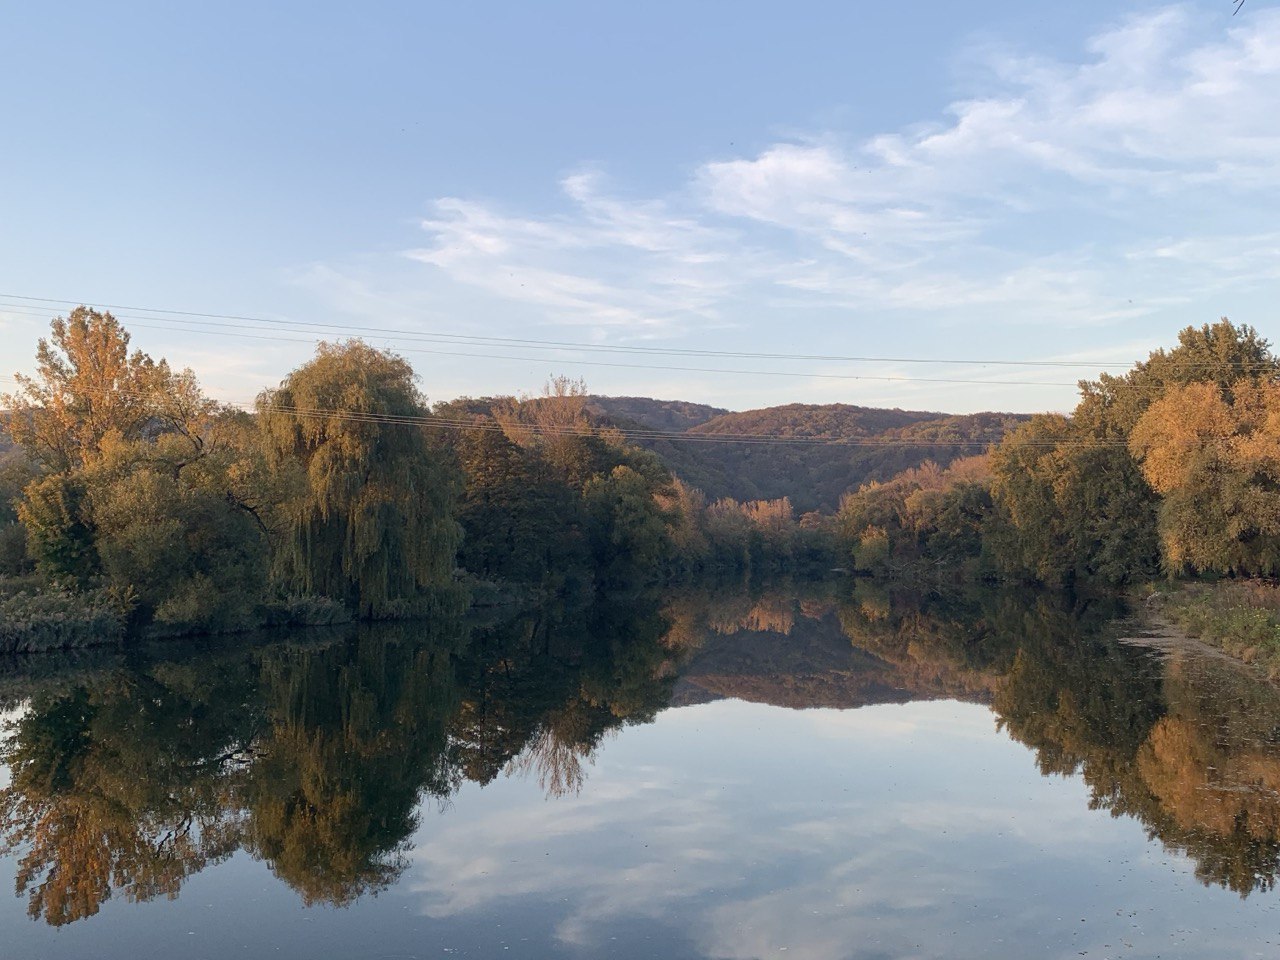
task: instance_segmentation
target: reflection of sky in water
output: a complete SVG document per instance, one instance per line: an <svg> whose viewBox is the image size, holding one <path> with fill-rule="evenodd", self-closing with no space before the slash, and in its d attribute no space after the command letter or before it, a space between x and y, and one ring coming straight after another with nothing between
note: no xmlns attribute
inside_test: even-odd
<svg viewBox="0 0 1280 960"><path fill-rule="evenodd" d="M10 896L3 902L4 957L556 957L874 958L885 957L1240 957L1273 955L1280 919L1275 895L1238 896L1199 884L1189 863L1148 840L1138 822L1088 810L1088 793L1079 778L1040 777L1031 752L997 732L988 708L948 701L846 710L794 711L730 700L665 711L650 725L627 728L601 746L580 796L548 801L534 778L464 786L443 814L427 802L406 875L396 887L344 909L303 909L292 892L243 854L190 879L179 900L132 904L114 899L94 920L55 931L21 917L22 901ZM0 881L12 889L12 861Z"/></svg>
<svg viewBox="0 0 1280 960"><path fill-rule="evenodd" d="M866 708L856 711L787 711L730 701L665 712L653 726L629 730L604 749L579 799L545 803L528 784L505 782L481 791L465 788L450 816L425 824L406 884L419 897L418 909L433 918L492 917L537 903L550 913L548 953L650 955L642 944L621 942L642 929L666 954L720 957L1035 956L1246 956L1261 952L1278 916L1270 896L1242 902L1233 894L1200 886L1187 863L1163 855L1136 823L1089 811L1080 781L1040 777L1027 751L997 734L987 708L949 702Z"/></svg>

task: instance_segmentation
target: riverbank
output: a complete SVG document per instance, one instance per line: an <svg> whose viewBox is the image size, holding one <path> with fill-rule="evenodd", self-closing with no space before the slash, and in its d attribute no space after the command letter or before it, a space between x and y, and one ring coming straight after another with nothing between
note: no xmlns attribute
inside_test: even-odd
<svg viewBox="0 0 1280 960"><path fill-rule="evenodd" d="M1280 583L1258 580L1224 580L1215 582L1180 583L1172 586L1160 585L1143 601L1150 616L1158 616L1187 634L1265 671L1272 680L1280 680Z"/></svg>
<svg viewBox="0 0 1280 960"><path fill-rule="evenodd" d="M258 603L233 620L213 622L190 619L153 620L140 626L135 622L135 599L103 585L77 589L49 585L33 576L0 578L0 655L44 653L193 638L244 635L263 631L338 626L362 620L393 621L426 619L443 614L460 614L468 608L487 609L519 606L527 601L516 587L461 577L448 587L427 592L414 599L385 605L376 618L362 618L349 606L328 597L305 595L280 597Z"/></svg>

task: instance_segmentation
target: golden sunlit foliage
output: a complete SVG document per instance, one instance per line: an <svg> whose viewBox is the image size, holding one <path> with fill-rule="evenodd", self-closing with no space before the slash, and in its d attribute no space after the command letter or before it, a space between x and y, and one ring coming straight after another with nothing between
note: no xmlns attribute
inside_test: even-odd
<svg viewBox="0 0 1280 960"><path fill-rule="evenodd" d="M1234 573L1273 575L1280 570L1280 383L1240 380L1226 392L1216 383L1195 383L1170 390L1147 410L1130 434L1130 447L1151 487L1162 496L1159 526L1166 562L1175 572L1186 568Z"/></svg>

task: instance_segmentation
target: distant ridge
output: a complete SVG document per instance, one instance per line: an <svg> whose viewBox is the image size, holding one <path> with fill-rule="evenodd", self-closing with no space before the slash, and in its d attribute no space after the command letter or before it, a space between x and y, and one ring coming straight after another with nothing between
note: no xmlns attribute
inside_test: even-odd
<svg viewBox="0 0 1280 960"><path fill-rule="evenodd" d="M835 404L816 405L800 403L736 412L701 404L645 398L593 396L590 403L594 413L621 426L708 436L758 435L826 440L862 440L911 441L911 445L853 447L828 445L697 443L663 439L638 441L659 455L674 473L713 499L728 497L740 500L789 498L798 512L836 509L843 494L871 481L882 481L929 460L944 466L956 459L981 453L988 444L999 442L1008 431L1029 419L1029 415L997 412L957 415L934 411L914 411Z"/></svg>
<svg viewBox="0 0 1280 960"><path fill-rule="evenodd" d="M617 422L628 421L647 428L668 431L686 432L716 418L732 413L728 409L684 401L670 401L639 397L614 397L592 396L589 403L596 413L602 414Z"/></svg>

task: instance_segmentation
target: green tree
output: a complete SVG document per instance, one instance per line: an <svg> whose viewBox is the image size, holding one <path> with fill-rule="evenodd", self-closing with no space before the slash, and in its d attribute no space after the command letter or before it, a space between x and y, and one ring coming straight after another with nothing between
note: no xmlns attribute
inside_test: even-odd
<svg viewBox="0 0 1280 960"><path fill-rule="evenodd" d="M279 574L290 588L351 603L363 616L379 616L450 581L460 535L454 512L458 481L430 446L418 420L426 411L409 364L397 355L353 341L320 345L315 358L289 375L277 389L264 392L257 405L264 436L277 470L298 472L297 493L282 506L282 536L277 555Z"/></svg>
<svg viewBox="0 0 1280 960"><path fill-rule="evenodd" d="M0 576L21 574L29 570L31 563L27 547L26 529L19 519L17 509L22 490L34 479L34 466L21 450L16 448L0 449ZM0 429L0 446L3 446L3 431Z"/></svg>
<svg viewBox="0 0 1280 960"><path fill-rule="evenodd" d="M586 486L585 497L590 525L590 539L597 568L605 581L626 582L637 578L656 579L668 546L666 518L654 498L652 486L640 473L628 466L619 465L607 475L593 477Z"/></svg>
<svg viewBox="0 0 1280 960"><path fill-rule="evenodd" d="M460 557L463 567L483 577L539 584L550 589L561 589L571 580L590 580L583 505L578 491L558 480L551 468L534 451L514 444L492 419L479 418L474 427L451 435L449 444L465 479L458 514L464 533Z"/></svg>
<svg viewBox="0 0 1280 960"><path fill-rule="evenodd" d="M207 426L191 437L176 433L163 434L153 442L104 440L99 458L83 471L94 532L94 546L103 577L117 592L138 602L139 619L169 632L239 629L253 625L257 606L265 592L269 544L255 511L236 500L234 477L241 453L224 442L215 426Z"/></svg>
<svg viewBox="0 0 1280 960"><path fill-rule="evenodd" d="M1092 578L1115 584L1152 575L1159 561L1155 526L1156 501L1129 453L1084 439L1071 421L1056 415L1044 415L1015 430L992 454L993 496L1002 513L990 527L991 546L998 563L1008 574L1029 576L1047 584L1062 585Z"/></svg>

